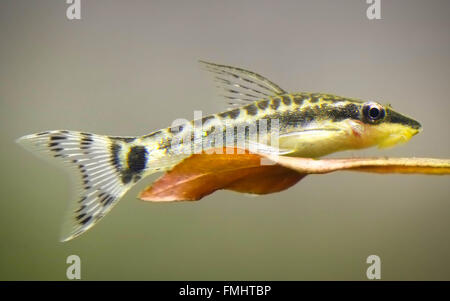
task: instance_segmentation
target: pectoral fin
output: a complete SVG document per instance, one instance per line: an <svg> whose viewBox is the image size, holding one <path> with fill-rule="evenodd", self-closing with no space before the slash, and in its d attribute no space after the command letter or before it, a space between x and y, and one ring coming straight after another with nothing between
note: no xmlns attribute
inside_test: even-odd
<svg viewBox="0 0 450 301"><path fill-rule="evenodd" d="M319 157L333 152L340 148L340 139L346 132L337 128L315 128L313 129L308 129L296 130L280 135L279 140L279 146L283 149L290 149L293 151L287 155L292 155L308 157Z"/></svg>
<svg viewBox="0 0 450 301"><path fill-rule="evenodd" d="M295 138L304 139L316 137L321 137L328 136L334 133L341 131L341 129L337 128L315 128L311 129L306 129L294 130L284 134L280 135L280 139L283 138Z"/></svg>
<svg viewBox="0 0 450 301"><path fill-rule="evenodd" d="M252 153L256 153L271 156L286 155L291 153L294 151L293 149L276 147L277 146L272 146L267 144L259 143L252 141L248 141L248 148Z"/></svg>

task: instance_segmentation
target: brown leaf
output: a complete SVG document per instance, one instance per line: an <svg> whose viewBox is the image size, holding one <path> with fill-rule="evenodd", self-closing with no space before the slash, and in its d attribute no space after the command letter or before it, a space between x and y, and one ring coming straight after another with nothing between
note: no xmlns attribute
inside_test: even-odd
<svg viewBox="0 0 450 301"><path fill-rule="evenodd" d="M271 165L261 165L261 155L247 153L241 154L226 154L224 150L224 154L194 154L177 165L173 169L166 173L145 190L140 193L139 198L148 201L178 201L197 200L219 189L226 189L240 192L258 194L265 194L283 191L296 183L306 175L277 164Z"/></svg>
<svg viewBox="0 0 450 301"><path fill-rule="evenodd" d="M450 174L450 160L423 158L361 158L339 159L323 159L319 160L313 159L281 156L277 157L267 157L272 161L278 163L273 165L261 165L262 155L246 153L242 154L227 154L222 154L194 154L177 165L146 189L140 193L139 198L148 201L176 201L197 200L219 189L227 189L245 193L264 194L278 192L289 188L308 174L320 174L343 170L348 170L381 173L397 173L410 174L414 173L440 175L445 174Z"/></svg>

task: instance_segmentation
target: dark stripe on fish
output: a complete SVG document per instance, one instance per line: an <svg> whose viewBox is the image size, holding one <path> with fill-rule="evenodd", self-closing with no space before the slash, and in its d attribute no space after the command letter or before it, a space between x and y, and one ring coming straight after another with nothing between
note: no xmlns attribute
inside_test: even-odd
<svg viewBox="0 0 450 301"><path fill-rule="evenodd" d="M247 112L247 114L252 116L256 115L258 110L256 106L253 104L251 104L244 107L244 108Z"/></svg>

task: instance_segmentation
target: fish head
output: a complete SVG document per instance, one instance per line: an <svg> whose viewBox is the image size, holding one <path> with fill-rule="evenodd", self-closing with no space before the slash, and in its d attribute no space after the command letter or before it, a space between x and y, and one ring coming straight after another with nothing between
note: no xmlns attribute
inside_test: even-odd
<svg viewBox="0 0 450 301"><path fill-rule="evenodd" d="M391 105L384 105L374 102L361 103L360 116L360 120L363 124L363 128L364 128L362 136L367 143L380 148L386 148L409 141L413 136L420 132L422 128L419 122L392 109Z"/></svg>

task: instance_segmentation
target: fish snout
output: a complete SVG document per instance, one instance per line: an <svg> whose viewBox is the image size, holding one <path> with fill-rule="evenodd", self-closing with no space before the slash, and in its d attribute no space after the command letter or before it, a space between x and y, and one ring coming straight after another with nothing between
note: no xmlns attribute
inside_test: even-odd
<svg viewBox="0 0 450 301"><path fill-rule="evenodd" d="M394 124L399 124L405 126L414 131L411 131L416 134L422 130L422 125L417 121L411 118L401 114L393 110L388 110L389 121Z"/></svg>

